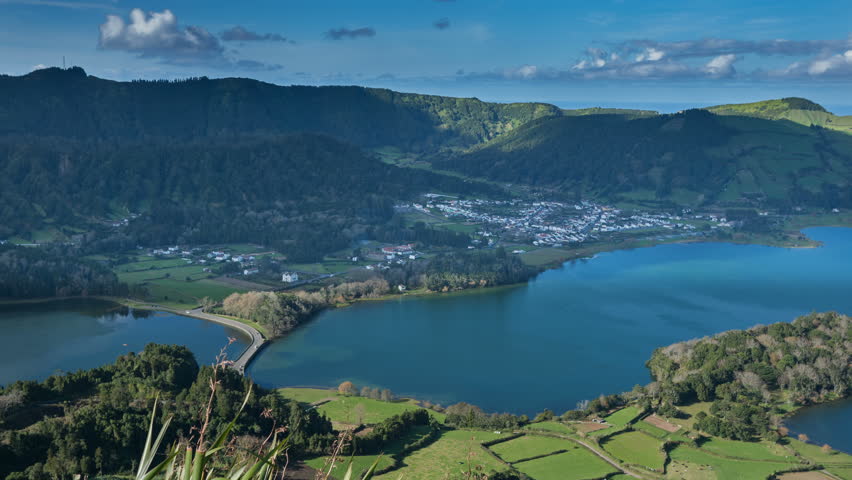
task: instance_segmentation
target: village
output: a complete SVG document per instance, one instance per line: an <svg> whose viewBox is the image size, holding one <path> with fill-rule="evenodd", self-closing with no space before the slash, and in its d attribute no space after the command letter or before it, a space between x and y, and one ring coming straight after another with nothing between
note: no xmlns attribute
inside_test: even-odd
<svg viewBox="0 0 852 480"><path fill-rule="evenodd" d="M553 201L530 201L520 200L500 201L481 199L459 199L444 195L428 194L423 197L423 201L397 205L397 211L417 212L424 215L480 225L480 229L476 233L479 245L495 245L499 240L538 246L558 247L581 244L585 242L606 240L614 234L625 233L661 233L682 236L699 234L701 230L712 230L734 226L726 218L713 214L696 214L686 208L678 215L662 212L628 211L586 200L573 203Z"/></svg>

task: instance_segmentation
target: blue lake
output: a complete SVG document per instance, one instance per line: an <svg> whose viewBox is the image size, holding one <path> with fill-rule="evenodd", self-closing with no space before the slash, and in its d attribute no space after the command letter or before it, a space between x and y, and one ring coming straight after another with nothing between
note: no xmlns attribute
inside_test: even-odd
<svg viewBox="0 0 852 480"><path fill-rule="evenodd" d="M230 356L235 357L246 348L250 341L244 334L217 324L164 312L136 311L108 302L84 299L23 305L7 305L0 308L0 386L16 380L41 380L52 374L91 368L113 362L118 356L132 351L139 352L149 343L177 344L189 346L200 363L212 363L219 352L228 342L228 336L238 340L228 348Z"/></svg>
<svg viewBox="0 0 852 480"><path fill-rule="evenodd" d="M600 394L623 391L650 380L644 364L655 348L688 339L751 326L789 320L812 311L835 310L852 314L852 229L814 228L805 232L826 245L818 249L794 249L715 243L670 245L601 254L590 260L573 262L542 274L525 286L476 293L361 303L348 308L327 311L301 329L267 347L252 364L248 373L264 386L334 386L345 379L444 404L467 400L488 410L531 414L549 408L560 413ZM845 431L852 431L852 421L847 415Z"/></svg>

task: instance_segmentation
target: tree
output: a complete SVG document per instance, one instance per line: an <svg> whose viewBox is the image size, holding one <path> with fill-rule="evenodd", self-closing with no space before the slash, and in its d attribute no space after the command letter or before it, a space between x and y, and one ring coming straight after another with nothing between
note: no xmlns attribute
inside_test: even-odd
<svg viewBox="0 0 852 480"><path fill-rule="evenodd" d="M806 442L810 441L809 440L809 437L805 434L804 433L800 433L797 437L799 441Z"/></svg>
<svg viewBox="0 0 852 480"><path fill-rule="evenodd" d="M392 392L388 389L383 389L381 392L381 401L388 402L394 401L393 400L393 396Z"/></svg>
<svg viewBox="0 0 852 480"><path fill-rule="evenodd" d="M364 417L366 414L366 408L363 403L358 403L353 410L358 425L362 425Z"/></svg>
<svg viewBox="0 0 852 480"><path fill-rule="evenodd" d="M338 393L345 396L353 396L357 394L357 391L354 385L351 381L343 381L338 387Z"/></svg>

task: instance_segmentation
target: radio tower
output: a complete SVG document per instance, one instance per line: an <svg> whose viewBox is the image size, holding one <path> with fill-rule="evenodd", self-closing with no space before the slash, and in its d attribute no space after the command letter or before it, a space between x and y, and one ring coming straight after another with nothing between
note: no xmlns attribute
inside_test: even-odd
<svg viewBox="0 0 852 480"><path fill-rule="evenodd" d="M63 70L66 69L66 64L65 57L64 54L62 58L63 62Z"/></svg>

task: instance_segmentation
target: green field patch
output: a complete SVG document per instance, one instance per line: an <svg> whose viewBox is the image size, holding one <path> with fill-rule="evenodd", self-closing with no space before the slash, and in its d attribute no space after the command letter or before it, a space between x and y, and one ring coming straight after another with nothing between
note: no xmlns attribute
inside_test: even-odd
<svg viewBox="0 0 852 480"><path fill-rule="evenodd" d="M404 466L375 478L383 480L397 480L401 474L404 479L431 480L443 480L449 478L461 478L468 469L479 469L483 473L502 471L509 469L506 465L495 458L482 447L482 443L498 439L509 435L498 434L482 431L453 430L444 432L438 440L406 456L403 461Z"/></svg>
<svg viewBox="0 0 852 480"><path fill-rule="evenodd" d="M781 445L764 442L747 442L723 439L717 437L713 437L699 444L701 449L719 455L734 458L750 460L792 462L794 463L798 461L795 457L789 454Z"/></svg>
<svg viewBox="0 0 852 480"><path fill-rule="evenodd" d="M643 421L640 421L633 424L632 426L635 430L640 431L655 438L659 439L663 439L667 437L670 433L659 428L649 424Z"/></svg>
<svg viewBox="0 0 852 480"><path fill-rule="evenodd" d="M538 456L550 454L557 451L570 449L578 445L574 442L569 440L552 437L529 435L525 435L509 441L496 444L489 447L492 451L505 461L511 463Z"/></svg>
<svg viewBox="0 0 852 480"><path fill-rule="evenodd" d="M833 464L845 464L852 468L852 456L832 449L825 451L820 446L800 441L796 439L788 438L788 446L804 458L827 466Z"/></svg>
<svg viewBox="0 0 852 480"><path fill-rule="evenodd" d="M520 255L521 260L526 264L532 266L543 266L568 259L571 255L568 251L554 248L541 248L529 251L524 254Z"/></svg>
<svg viewBox="0 0 852 480"><path fill-rule="evenodd" d="M665 455L661 449L663 443L643 433L634 431L628 432L620 433L606 439L602 446L606 451L625 463L643 466L653 470L662 471L665 461Z"/></svg>
<svg viewBox="0 0 852 480"><path fill-rule="evenodd" d="M674 478L681 478L686 480L712 478L716 478L720 480L747 480L766 479L769 475L795 468L797 464L793 463L762 461L754 461L725 458L684 445L680 445L670 452L670 457L678 463L668 467L669 477Z"/></svg>
<svg viewBox="0 0 852 480"><path fill-rule="evenodd" d="M640 415L640 411L637 407L629 406L619 410L604 418L604 420L608 423L618 427L624 427Z"/></svg>
<svg viewBox="0 0 852 480"><path fill-rule="evenodd" d="M334 400L316 407L319 413L326 415L331 421L347 424L355 424L362 423L368 425L378 423L388 418L410 410L415 410L421 408L409 400L386 402L363 397L349 396L336 396ZM429 410L430 415L442 423L447 416L440 413Z"/></svg>
<svg viewBox="0 0 852 480"><path fill-rule="evenodd" d="M570 426L560 422L552 421L547 421L543 422L538 422L529 424L523 427L526 430L538 430L551 432L561 434L570 434L575 433L576 430Z"/></svg>
<svg viewBox="0 0 852 480"><path fill-rule="evenodd" d="M609 474L619 472L614 467L583 447L577 446L566 452L519 463L513 466L521 472L535 480L582 480L603 478Z"/></svg>
<svg viewBox="0 0 852 480"><path fill-rule="evenodd" d="M360 479L364 472L379 458L377 470L391 467L396 462L393 458L387 455L380 456L378 455L359 455L351 457L353 478ZM317 457L317 458L306 460L305 463L312 468L326 472L331 471L331 478L338 480L343 480L349 467L350 457L340 458L335 464L331 465L329 457Z"/></svg>
<svg viewBox="0 0 852 480"><path fill-rule="evenodd" d="M852 467L839 467L829 466L826 470L831 473L835 475L843 480L852 480Z"/></svg>
<svg viewBox="0 0 852 480"><path fill-rule="evenodd" d="M337 393L335 390L329 389L301 388L295 387L290 387L286 388L280 388L276 390L278 394L287 399L294 400L301 403L311 404L312 403L329 398L336 397Z"/></svg>

